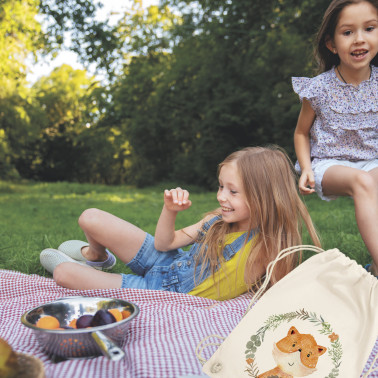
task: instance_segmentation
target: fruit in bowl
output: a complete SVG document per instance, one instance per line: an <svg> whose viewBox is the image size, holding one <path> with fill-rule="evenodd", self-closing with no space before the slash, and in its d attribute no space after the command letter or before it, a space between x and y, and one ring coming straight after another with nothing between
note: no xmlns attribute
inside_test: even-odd
<svg viewBox="0 0 378 378"><path fill-rule="evenodd" d="M123 358L125 354L123 347L126 343L127 333L131 323L139 313L139 309L136 304L121 299L102 297L71 296L46 303L25 312L20 319L23 325L31 329L42 349L51 357L69 359L94 357L104 355L113 361L117 361ZM97 311L100 315L95 318Z"/></svg>
<svg viewBox="0 0 378 378"><path fill-rule="evenodd" d="M94 315L89 314L85 314L71 320L68 325L61 325L59 321L55 316L47 315L40 317L35 324L36 327L46 329L57 329L61 330L66 329L79 329L102 326L114 323L125 319L131 315L131 311L125 310L121 311L115 308L105 310L103 309L98 309Z"/></svg>

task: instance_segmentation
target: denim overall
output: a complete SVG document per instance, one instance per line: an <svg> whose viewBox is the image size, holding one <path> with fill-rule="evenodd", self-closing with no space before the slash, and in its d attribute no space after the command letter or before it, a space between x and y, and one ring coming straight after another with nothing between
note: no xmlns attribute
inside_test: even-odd
<svg viewBox="0 0 378 378"><path fill-rule="evenodd" d="M164 252L156 251L158 250L149 251L147 258L152 260L155 255L153 262L150 262L151 267L145 269L138 266L138 255L127 265L138 275L123 275L122 288L141 288L153 290L163 290L184 293L188 293L194 289L195 285L199 284L210 276L211 272L208 265L201 274L202 265L200 261L196 264L201 243L194 243L188 252L180 249ZM223 256L225 261L229 260L243 247L247 233L244 233L234 241L223 249ZM217 216L205 222L201 231L203 237L213 223L221 217ZM153 237L147 234L145 243L153 244ZM256 235L257 231L253 229L247 241L249 241ZM195 270L195 280L194 277L194 268Z"/></svg>

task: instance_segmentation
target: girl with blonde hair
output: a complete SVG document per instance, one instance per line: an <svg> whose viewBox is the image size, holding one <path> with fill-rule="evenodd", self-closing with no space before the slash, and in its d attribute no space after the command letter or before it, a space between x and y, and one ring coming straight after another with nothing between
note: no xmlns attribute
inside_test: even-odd
<svg viewBox="0 0 378 378"><path fill-rule="evenodd" d="M302 243L301 227L304 223L315 245L321 246L307 209L297 193L294 170L285 152L276 146L264 147L251 147L232 153L218 167L219 188L216 196L220 207L204 216L199 222L175 231L175 221L178 213L189 208L192 204L187 190L179 188L164 191L164 204L156 229L154 237L135 226L106 212L96 209L85 210L78 220L87 238L87 242L69 241L63 243L56 249L47 249L41 252L40 260L45 269L52 273L55 280L59 285L73 289L134 288L157 290L167 290L221 300L230 299L257 287L269 264L282 249ZM298 261L292 256L280 261L272 277L273 284L293 269ZM134 274L119 274L101 271L114 265L116 258L107 247L132 270ZM191 244L190 250L185 252L182 248Z"/></svg>

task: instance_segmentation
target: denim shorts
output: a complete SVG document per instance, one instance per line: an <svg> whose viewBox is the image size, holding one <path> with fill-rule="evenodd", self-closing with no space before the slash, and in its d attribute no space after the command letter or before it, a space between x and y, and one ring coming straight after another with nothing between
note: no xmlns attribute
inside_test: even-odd
<svg viewBox="0 0 378 378"><path fill-rule="evenodd" d="M354 168L362 170L367 172L375 168L378 168L378 159L355 161L356 162L346 160L326 159L317 159L312 162L312 168L314 173L315 179L315 190L319 197L324 200L329 201L337 198L338 196L333 195L331 196L324 196L322 188L322 183L323 177L327 169L335 165L340 165Z"/></svg>
<svg viewBox="0 0 378 378"><path fill-rule="evenodd" d="M211 275L211 270L208 262L204 263L198 260L198 255L202 244L196 241L191 247L189 251L185 251L180 248L175 250L164 252L156 250L154 243L154 237L147 233L144 241L140 249L136 255L127 265L135 274L121 274L122 278L122 288L133 288L171 291L179 293L190 293L194 287L202 282ZM229 261L244 245L248 233L244 233L230 244L226 245L223 250L223 257L225 261ZM215 221L220 217L216 216L202 226L205 233ZM249 235L248 242L258 231L254 230Z"/></svg>
<svg viewBox="0 0 378 378"><path fill-rule="evenodd" d="M192 246L191 252L180 249L164 252L158 251L154 246L154 237L147 233L144 241L140 249L136 255L127 265L135 274L121 274L122 278L122 288L133 288L155 290L164 290L178 292L187 293L194 288L194 251Z"/></svg>

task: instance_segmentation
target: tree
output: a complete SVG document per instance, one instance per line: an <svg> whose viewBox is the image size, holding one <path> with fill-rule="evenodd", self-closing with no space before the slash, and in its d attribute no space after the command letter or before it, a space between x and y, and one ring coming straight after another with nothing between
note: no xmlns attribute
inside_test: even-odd
<svg viewBox="0 0 378 378"><path fill-rule="evenodd" d="M3 0L0 4L0 99L13 92L15 86L18 85L24 84L26 73L25 60L30 51L38 50L42 45L42 33L40 24L35 19L38 12L38 5L36 1L30 0L17 1L13 0ZM14 86L13 82L18 83Z"/></svg>
<svg viewBox="0 0 378 378"><path fill-rule="evenodd" d="M143 116L146 121L142 124L130 120L126 133L133 133L130 144L141 146L146 139L147 124L151 135L158 135L166 139L170 151L157 155L143 154L143 166L148 168L148 177L173 178L210 187L215 183L214 167L231 151L249 145L280 144L294 157L292 139L300 104L291 87L291 76L311 75L314 67L311 62L313 25L319 24L323 10L315 0L301 2L296 0L220 1L200 0L196 2L171 0L163 2L164 7L169 4L180 11L182 16L171 31L173 43L171 57L165 61L169 62L153 80L155 106L143 105ZM156 156L164 157L164 172L157 163ZM151 80L148 74L145 82L140 75L138 89ZM129 97L138 98L138 90L129 89ZM146 73L145 61L140 61Z"/></svg>
<svg viewBox="0 0 378 378"><path fill-rule="evenodd" d="M314 67L311 57L313 35L329 0L240 0L236 1L222 0L160 0L160 6L142 9L140 0L135 0L116 26L95 21L96 9L91 0L65 0L15 1L5 0L6 7L0 8L0 25L5 31L5 38L0 37L0 44L11 43L16 22L18 34L22 35L24 18L20 17L11 20L1 10L14 8L20 13L20 4L30 4L24 10L27 21L23 42L14 48L14 59L2 54L1 69L10 71L0 77L5 84L0 95L0 158L5 157L1 172L14 161L23 176L49 180L68 179L84 181L125 182L144 185L163 180L174 180L213 188L215 183L215 167L229 152L248 145L280 144L294 157L292 138L300 104L291 87L291 76L313 75ZM28 51L53 53L63 46L66 31L71 32L72 47L87 64L93 63L108 73L109 80L105 89L84 74L65 67L28 89L24 84L23 57ZM44 34L35 17L37 10L43 15Z"/></svg>
<svg viewBox="0 0 378 378"><path fill-rule="evenodd" d="M95 122L99 115L96 98L94 94L99 84L92 78L88 78L86 72L82 70L73 70L68 64L54 70L49 76L41 78L33 87L36 94L36 100L43 111L43 121L38 140L31 143L26 142L23 146L25 153L17 158L16 165L19 172L25 177L47 181L66 180L80 180L84 169L90 171L90 167L81 168L86 161L85 145L79 136Z"/></svg>
<svg viewBox="0 0 378 378"><path fill-rule="evenodd" d="M34 97L35 93L27 84L26 79L27 69L26 58L32 54L36 59L39 54L55 51L62 45L64 32L69 29L82 30L85 25L96 25L89 20L94 17L94 8L91 1L75 0L66 1L58 0L2 0L0 4L0 173L1 177L13 177L17 174L14 168L14 161L24 159L23 146L33 144L40 130L44 125L43 109L39 109ZM45 12L45 17L51 17L56 21L49 24L47 32L43 32L41 24L41 12Z"/></svg>
<svg viewBox="0 0 378 378"><path fill-rule="evenodd" d="M41 29L39 23L35 20L38 10L36 2L31 0L20 1L4 0L0 4L0 177L12 177L16 175L12 162L13 155L19 153L20 143L27 138L33 138L34 130L30 126L30 122L33 117L32 93L26 86L26 71L25 60L28 53L32 50L38 49L41 45Z"/></svg>

